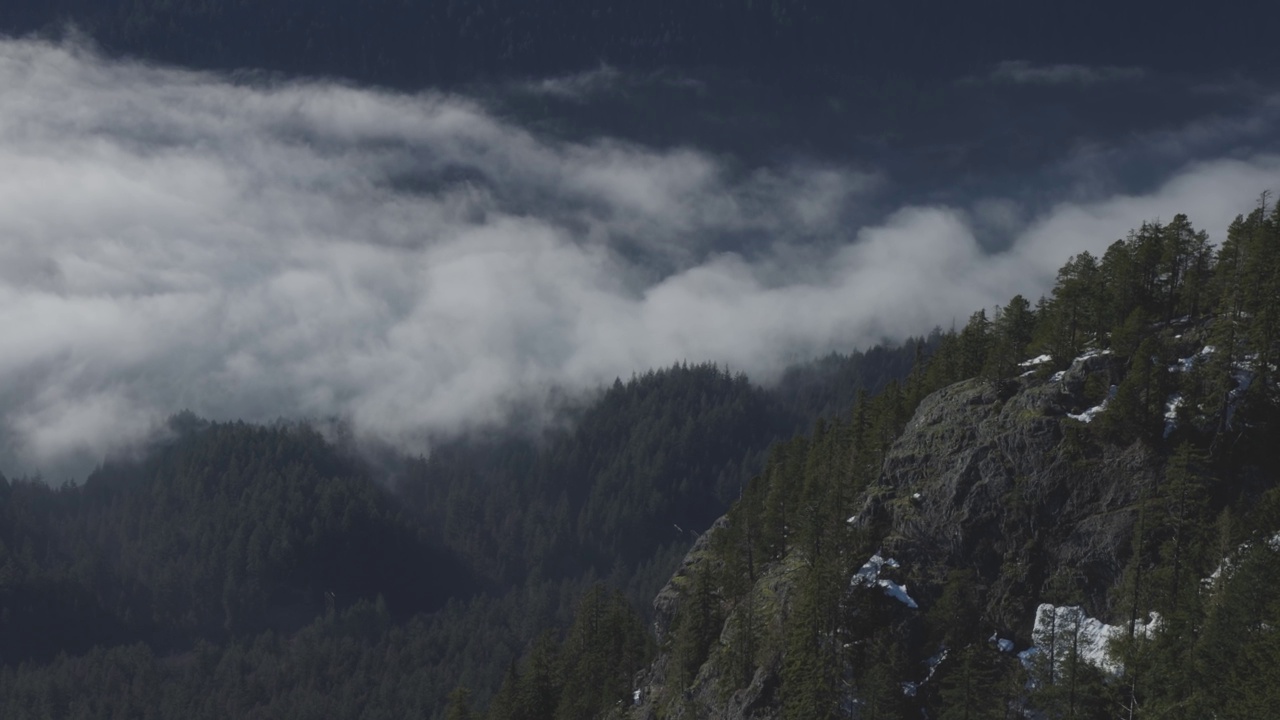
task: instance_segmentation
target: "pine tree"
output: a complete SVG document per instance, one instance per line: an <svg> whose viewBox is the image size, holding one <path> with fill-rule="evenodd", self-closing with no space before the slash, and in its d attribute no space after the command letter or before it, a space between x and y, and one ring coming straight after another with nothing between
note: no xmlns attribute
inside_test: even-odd
<svg viewBox="0 0 1280 720"><path fill-rule="evenodd" d="M557 661L557 644L552 634L548 632L540 636L533 646L525 663L525 672L519 677L516 689L516 709L515 720L554 720L562 689L562 680L561 669Z"/></svg>
<svg viewBox="0 0 1280 720"><path fill-rule="evenodd" d="M1043 313L1036 313L1039 320L1037 334L1038 344L1048 349L1056 365L1063 366L1078 355L1084 344L1100 327L1100 302L1103 298L1099 290L1101 280L1096 259L1087 251L1071 259L1060 269L1052 296Z"/></svg>
<svg viewBox="0 0 1280 720"><path fill-rule="evenodd" d="M884 628L869 640L868 664L861 669L856 686L860 720L901 720L906 717L908 708L902 680L906 675L906 665L900 639L889 628Z"/></svg>
<svg viewBox="0 0 1280 720"><path fill-rule="evenodd" d="M813 572L806 572L793 590L795 598L786 621L786 647L782 670L782 687L783 717L789 720L823 720L832 716L834 708L833 685L831 675L832 665L828 658L829 649L823 645L830 639L824 637L820 581Z"/></svg>
<svg viewBox="0 0 1280 720"><path fill-rule="evenodd" d="M620 594L597 583L581 599L574 622L560 650L562 687L555 715L556 720L590 720L630 696L632 678L646 660L647 636L639 618Z"/></svg>
<svg viewBox="0 0 1280 720"><path fill-rule="evenodd" d="M467 687L457 687L450 693L445 712L445 720L478 720L471 707L472 693Z"/></svg>
<svg viewBox="0 0 1280 720"><path fill-rule="evenodd" d="M1000 675L996 662L998 658L994 650L979 642L971 642L951 651L946 661L946 667L941 676L941 709L938 720L994 720L1004 718L1006 710L996 699L1000 697Z"/></svg>
<svg viewBox="0 0 1280 720"><path fill-rule="evenodd" d="M1000 380L1014 376L1020 370L1019 363L1025 358L1035 327L1035 317L1031 310L1029 302L1021 295L1016 295L1006 306L998 311L992 326L992 340L982 375L994 380Z"/></svg>
<svg viewBox="0 0 1280 720"><path fill-rule="evenodd" d="M977 310L971 317L959 336L960 375L965 378L977 376L982 372L987 363L987 358L992 342L992 323L988 320L985 310Z"/></svg>
<svg viewBox="0 0 1280 720"><path fill-rule="evenodd" d="M683 688L691 687L722 629L723 619L709 562L703 561L696 565L686 591L681 592L681 603L672 629L672 648L674 677L670 678L671 684Z"/></svg>

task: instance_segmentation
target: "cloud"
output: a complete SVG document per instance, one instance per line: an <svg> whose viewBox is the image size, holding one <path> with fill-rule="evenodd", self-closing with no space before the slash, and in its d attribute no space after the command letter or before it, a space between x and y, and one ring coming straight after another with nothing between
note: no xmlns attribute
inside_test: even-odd
<svg viewBox="0 0 1280 720"><path fill-rule="evenodd" d="M1069 85L1086 86L1104 83L1141 81L1146 75L1145 69L1133 67L1091 66L1075 64L1058 64L1038 65L1022 60L1012 60L998 63L985 78L970 78L970 82L985 82L999 84L1034 85Z"/></svg>
<svg viewBox="0 0 1280 720"><path fill-rule="evenodd" d="M624 75L617 69L607 64L602 64L595 69L573 74L539 79L522 83L518 88L527 93L537 95L545 95L574 101L583 100L589 95L616 88L618 84L624 80Z"/></svg>
<svg viewBox="0 0 1280 720"><path fill-rule="evenodd" d="M1214 232L1280 176L1275 158L1262 157L1189 166L1150 195L1059 205L1038 217L998 197L966 207L907 206L866 227L849 224L850 213L889 181L874 170L804 163L744 171L696 148L652 149L613 139L568 142L539 136L461 96L434 93L399 95L317 82L261 84L104 59L75 45L0 40L0 167L0 414L0 461L5 472L77 468L146 438L169 415L185 408L214 419L336 418L403 449L426 450L431 439L508 421L521 408L520 422L537 425L545 399L679 360L724 362L766 381L793 359L926 331L1018 293L1042 293L1065 257L1082 249L1100 250L1142 219L1184 212ZM1007 250L993 256L977 241L988 226L1013 234Z"/></svg>

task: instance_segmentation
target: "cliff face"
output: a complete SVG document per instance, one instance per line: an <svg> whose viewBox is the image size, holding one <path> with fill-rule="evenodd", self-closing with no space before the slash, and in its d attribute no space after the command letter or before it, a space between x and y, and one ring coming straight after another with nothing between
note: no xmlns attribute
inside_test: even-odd
<svg viewBox="0 0 1280 720"><path fill-rule="evenodd" d="M924 637L926 617L953 571L971 571L981 592L981 633L1013 639L1018 648L1030 645L1036 605L1046 599L1080 602L1094 615L1109 615L1108 594L1115 588L1128 557L1139 497L1161 473L1162 460L1139 443L1123 446L1098 442L1076 415L1097 421L1085 411L1100 404L1118 369L1107 354L1081 358L1063 373L1030 370L1022 377L1000 384L979 380L960 382L927 396L888 451L876 481L860 495L846 532L865 534L884 558L895 558L898 568L884 570L894 579L879 587L906 587L920 608L876 598L878 593L858 595L846 585L867 557L848 557L842 565L847 598L885 604L878 617L905 636ZM781 669L785 660L782 637L802 560L795 548L756 571L748 602L727 606L717 638L691 684L680 688L672 680L672 619L690 599L689 588L700 572L715 572L705 564L718 562L708 550L728 527L723 520L697 542L681 569L655 601L656 631L663 649L655 664L637 678L638 700L625 714L634 718L781 718ZM730 644L748 606L758 643L749 677L731 666ZM940 648L920 640L906 663L904 682L933 674L926 657Z"/></svg>
<svg viewBox="0 0 1280 720"><path fill-rule="evenodd" d="M1058 592L1073 592L1102 611L1106 595L1122 570L1135 517L1134 504L1141 492L1156 480L1161 461L1140 443L1122 447L1095 442L1071 414L1080 415L1096 403L1085 396L1086 384L1105 387L1112 370L1107 355L1077 360L1067 372L1048 378L1025 377L1002 389L976 379L950 386L926 398L888 454L881 477L856 521L882 528L885 551L909 564L916 583L941 584L950 570L969 567L989 589L986 618L1006 632L1025 634L1037 598L1049 585Z"/></svg>

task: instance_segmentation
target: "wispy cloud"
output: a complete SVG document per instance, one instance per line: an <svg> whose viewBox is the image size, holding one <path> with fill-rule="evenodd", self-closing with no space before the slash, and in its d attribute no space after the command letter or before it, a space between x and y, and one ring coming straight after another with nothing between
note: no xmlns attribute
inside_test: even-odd
<svg viewBox="0 0 1280 720"><path fill-rule="evenodd" d="M624 78L622 73L611 65L603 64L593 70L567 75L549 77L527 82L520 85L520 89L529 93L553 96L573 100L581 100L594 93L615 89Z"/></svg>
<svg viewBox="0 0 1280 720"><path fill-rule="evenodd" d="M850 226L847 213L887 180L865 169L801 164L743 173L696 149L655 150L615 140L567 142L539 137L459 96L387 94L322 83L238 84L221 77L105 60L75 46L3 40L0 50L0 286L0 450L7 473L88 460L146 437L165 416L185 408L215 418L337 417L361 433L420 450L433 437L508 420L514 408L536 407L552 393L588 389L630 372L685 359L722 361L767 380L791 359L924 331L1017 292L1041 293L1067 254L1101 249L1141 219L1186 212L1210 230L1219 230L1261 186L1280 186L1280 162L1262 157L1189 166L1153 194L1058 206L1040 218L997 198L965 207L904 207L871 226ZM1016 235L1009 249L994 257L984 251L975 233L997 225Z"/></svg>
<svg viewBox="0 0 1280 720"><path fill-rule="evenodd" d="M1056 64L1038 65L1022 60L1011 60L998 63L985 77L969 78L968 82L981 82L1023 85L1070 85L1085 86L1104 83L1141 81L1146 75L1145 69L1134 67L1092 66L1073 64Z"/></svg>

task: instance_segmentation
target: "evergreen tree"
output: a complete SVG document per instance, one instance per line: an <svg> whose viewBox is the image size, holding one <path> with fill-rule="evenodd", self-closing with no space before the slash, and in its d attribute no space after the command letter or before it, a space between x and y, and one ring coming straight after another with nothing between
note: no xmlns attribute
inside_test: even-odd
<svg viewBox="0 0 1280 720"><path fill-rule="evenodd" d="M1000 675L996 662L998 658L995 651L981 643L969 643L952 650L947 659L947 667L941 675L941 709L938 720L995 720L1004 718L1006 710L997 699L1001 697L999 685Z"/></svg>
<svg viewBox="0 0 1280 720"><path fill-rule="evenodd" d="M473 712L471 706L471 691L464 687L459 687L450 693L445 713L445 720L476 720L477 716Z"/></svg>
<svg viewBox="0 0 1280 720"><path fill-rule="evenodd" d="M962 377L974 377L981 373L987 364L987 357L990 351L992 343L992 324L986 315L985 310L979 310L972 314L968 322L959 335L959 372Z"/></svg>
<svg viewBox="0 0 1280 720"><path fill-rule="evenodd" d="M1037 334L1038 344L1046 348L1058 366L1063 366L1078 355L1086 342L1101 324L1099 317L1102 296L1099 290L1101 280L1096 259L1087 251L1074 257L1060 269L1051 299L1042 313L1036 313L1039 320Z"/></svg>
<svg viewBox="0 0 1280 720"><path fill-rule="evenodd" d="M668 681L681 688L690 688L720 634L723 624L721 609L709 563L703 562L697 564L686 590L681 593L682 599L677 616L673 622L672 639L673 670L675 674Z"/></svg>
<svg viewBox="0 0 1280 720"><path fill-rule="evenodd" d="M992 329L992 340L983 370L983 375L995 381L1011 377L1020 371L1019 363L1024 360L1031 342L1035 326L1035 316L1031 310L1029 302L1021 295L1016 295L1006 306L997 312Z"/></svg>

